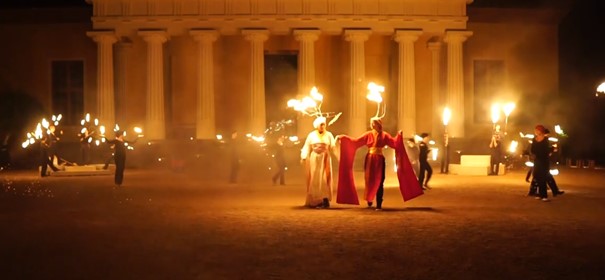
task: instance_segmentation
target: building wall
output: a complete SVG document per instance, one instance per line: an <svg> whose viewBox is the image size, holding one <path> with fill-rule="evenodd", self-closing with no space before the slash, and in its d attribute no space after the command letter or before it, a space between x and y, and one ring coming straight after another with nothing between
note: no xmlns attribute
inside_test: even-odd
<svg viewBox="0 0 605 280"><path fill-rule="evenodd" d="M464 44L465 101L467 110L466 129L469 133L489 129L490 124L477 124L472 121L473 107L473 61L477 59L501 59L505 61L507 87L494 99L509 99L517 101L533 100L556 92L558 88L557 23L536 21L475 21L471 18L467 28L474 33ZM25 22L0 23L0 31L5 41L1 52L0 85L2 90L19 90L36 97L45 107L50 109L50 61L54 59L83 59L85 63L85 111L96 111L96 44L84 34L93 29L89 21L75 21L63 23L29 23ZM250 56L249 43L239 34L223 35L214 43L214 69L217 130L224 131L244 126L249 114ZM168 104L172 104L166 117L170 127L194 127L197 77L195 66L197 56L196 43L187 35L176 32L165 44L166 67ZM315 44L316 85L329 96L326 100L325 111L346 111L349 100L350 45L341 35L323 33ZM132 43L128 51L128 70L126 74L126 93L119 96L118 122L127 125L142 125L145 121L146 77L146 44L140 37L125 33ZM396 121L396 98L398 63L398 48L391 35L375 33L365 44L366 79L385 84L388 94L384 97L388 103L387 123ZM417 131L431 131L431 118L441 109L432 107L431 55L426 46L428 41L440 33L426 32L415 42ZM265 52L297 52L300 44L289 34L272 34L265 43ZM513 115L516 123L528 124L540 121L540 117L523 111L536 111L535 107L524 108L520 102L518 109ZM442 45L442 97L445 93L446 70L445 57L447 44ZM346 131L347 120L344 116L333 128L338 131ZM375 107L368 103L367 116L374 115ZM80 10L85 16L90 11Z"/></svg>
<svg viewBox="0 0 605 280"><path fill-rule="evenodd" d="M466 107L468 111L466 122L466 131L479 136L489 135L492 123L475 123L472 117L474 113L473 100L474 96L473 71L473 61L478 60L503 60L505 67L505 83L501 91L493 93L493 102L514 102L518 105L509 118L509 127L516 135L519 130L529 133L535 124L553 121L549 115L545 114L545 100L556 98L559 89L558 36L558 24L552 20L544 21L542 13L536 12L521 19L517 18L507 21L497 20L480 22L471 20L468 25L468 29L472 31L473 35L465 44L465 75ZM488 10L489 15L495 11ZM491 104L484 105L487 109ZM503 115L500 122L504 122Z"/></svg>

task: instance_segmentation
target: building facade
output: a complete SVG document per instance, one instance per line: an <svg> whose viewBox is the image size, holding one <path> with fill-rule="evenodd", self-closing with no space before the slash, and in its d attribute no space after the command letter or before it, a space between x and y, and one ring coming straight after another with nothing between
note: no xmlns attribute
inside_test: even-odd
<svg viewBox="0 0 605 280"><path fill-rule="evenodd" d="M183 138L213 139L216 134L236 130L261 134L268 122L280 118L295 117L299 119L298 135L305 135L311 127L310 121L286 109L286 100L307 94L313 85L325 95L324 111L344 112L331 130L356 136L366 130L376 106L366 100L366 84L371 81L384 85L387 108L385 127L391 132L402 130L406 137L425 132L442 135L441 112L446 105L453 113L447 129L450 137L464 139L489 135L491 126L489 109L492 102L534 102L558 91L558 24L561 14L547 10L470 8L471 0L171 0L91 0L88 7L75 8L5 11L0 30L5 40L1 54L0 90L19 92L33 96L51 113L67 114L72 126L86 112L94 113L105 124L143 125L150 140ZM536 118L520 104L517 124L532 123Z"/></svg>

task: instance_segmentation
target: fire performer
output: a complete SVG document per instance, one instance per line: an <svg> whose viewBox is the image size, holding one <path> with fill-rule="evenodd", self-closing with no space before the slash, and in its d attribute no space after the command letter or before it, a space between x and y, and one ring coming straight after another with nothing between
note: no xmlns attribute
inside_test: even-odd
<svg viewBox="0 0 605 280"><path fill-rule="evenodd" d="M301 161L305 167L307 192L305 206L320 208L329 208L332 197L332 165L331 154L335 146L335 140L331 132L327 131L327 126L331 125L339 118L341 114L325 113L321 113L321 105L323 101L323 95L319 93L316 87L313 87L310 92L310 97L306 97L301 100L288 100L288 107L292 107L297 111L309 116L315 117L313 124L315 130L309 133L301 150ZM331 118L330 122L327 122L327 118Z"/></svg>
<svg viewBox="0 0 605 280"><path fill-rule="evenodd" d="M50 125L47 132L43 137L40 143L41 147L41 177L47 176L47 167L49 166L55 172L60 171L54 164L54 159L56 156L56 146L59 139L55 133L55 129L56 129L54 125Z"/></svg>
<svg viewBox="0 0 605 280"><path fill-rule="evenodd" d="M114 146L114 159L116 168L115 173L114 182L118 187L122 185L124 172L125 168L126 156L127 147L130 145L135 143L138 139L137 137L134 141L124 141L125 134L125 130L117 130L115 133L115 139L111 140L106 140L106 143ZM141 135L138 136L141 137Z"/></svg>
<svg viewBox="0 0 605 280"><path fill-rule="evenodd" d="M376 115L370 119L371 130L366 132L358 138L354 138L344 135L339 135L336 140L341 144L340 156L338 190L337 203L352 204L359 204L354 182L353 169L354 156L357 149L365 145L369 148L364 161L365 179L365 186L364 197L369 208L372 207L374 199L376 199L376 210L382 210L386 164L385 163L385 158L382 152L384 147L388 146L395 149L399 185L404 201L412 199L423 194L405 149L402 133L400 131L395 138L388 133L383 131L382 120L385 114L383 106L383 114L379 117L382 100L380 93L384 91L384 87L371 83L367 86L370 92L367 96L369 100L376 102L378 107Z"/></svg>
<svg viewBox="0 0 605 280"><path fill-rule="evenodd" d="M306 168L307 180L307 193L305 205L309 207L318 207L329 208L332 197L332 163L330 154L335 146L335 141L332 133L326 130L327 123L325 117L317 117L313 123L315 130L309 133L301 150L301 159Z"/></svg>
<svg viewBox="0 0 605 280"><path fill-rule="evenodd" d="M550 147L548 141L546 137L546 128L542 125L537 125L534 130L535 136L532 142L530 149L531 154L534 161L533 177L538 187L538 191L539 195L536 199L540 199L545 202L549 201L547 193L547 183L549 176L549 159Z"/></svg>

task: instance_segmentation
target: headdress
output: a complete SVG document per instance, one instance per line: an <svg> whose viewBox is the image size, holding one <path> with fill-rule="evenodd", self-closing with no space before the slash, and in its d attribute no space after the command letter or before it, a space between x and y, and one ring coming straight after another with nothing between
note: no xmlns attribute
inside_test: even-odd
<svg viewBox="0 0 605 280"><path fill-rule="evenodd" d="M322 124L328 124L326 123L326 119L327 118L319 116L321 117L317 117L313 122L313 127L317 129Z"/></svg>
<svg viewBox="0 0 605 280"><path fill-rule="evenodd" d="M316 117L314 124L313 122L314 127L319 127L315 124L323 119L323 123L329 126L336 122L342 113L326 112L321 112L321 106L323 102L323 95L319 93L316 87L313 87L310 92L310 96L305 96L302 100L292 99L288 101L288 107L292 107L293 109L302 113L307 116ZM327 124L326 122L328 118L332 119Z"/></svg>

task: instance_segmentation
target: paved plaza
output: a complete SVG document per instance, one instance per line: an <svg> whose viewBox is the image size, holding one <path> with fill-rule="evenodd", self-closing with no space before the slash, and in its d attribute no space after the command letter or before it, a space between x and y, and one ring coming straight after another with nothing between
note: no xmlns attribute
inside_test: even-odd
<svg viewBox="0 0 605 280"><path fill-rule="evenodd" d="M0 270L3 279L605 279L605 170L564 169L557 180L565 194L545 203L526 196L528 186L523 169L501 176L478 177L434 174L432 188L419 198L404 203L396 188L394 174L388 174L384 211L379 212L359 206L333 204L329 210L303 208L305 193L301 171L296 167L287 172L287 186L272 186L269 172L244 170L239 184L226 184L227 173L217 169L175 171L158 169L127 169L123 188L114 188L112 176L38 177L35 171L0 171ZM357 173L358 193L363 195L361 174Z"/></svg>

